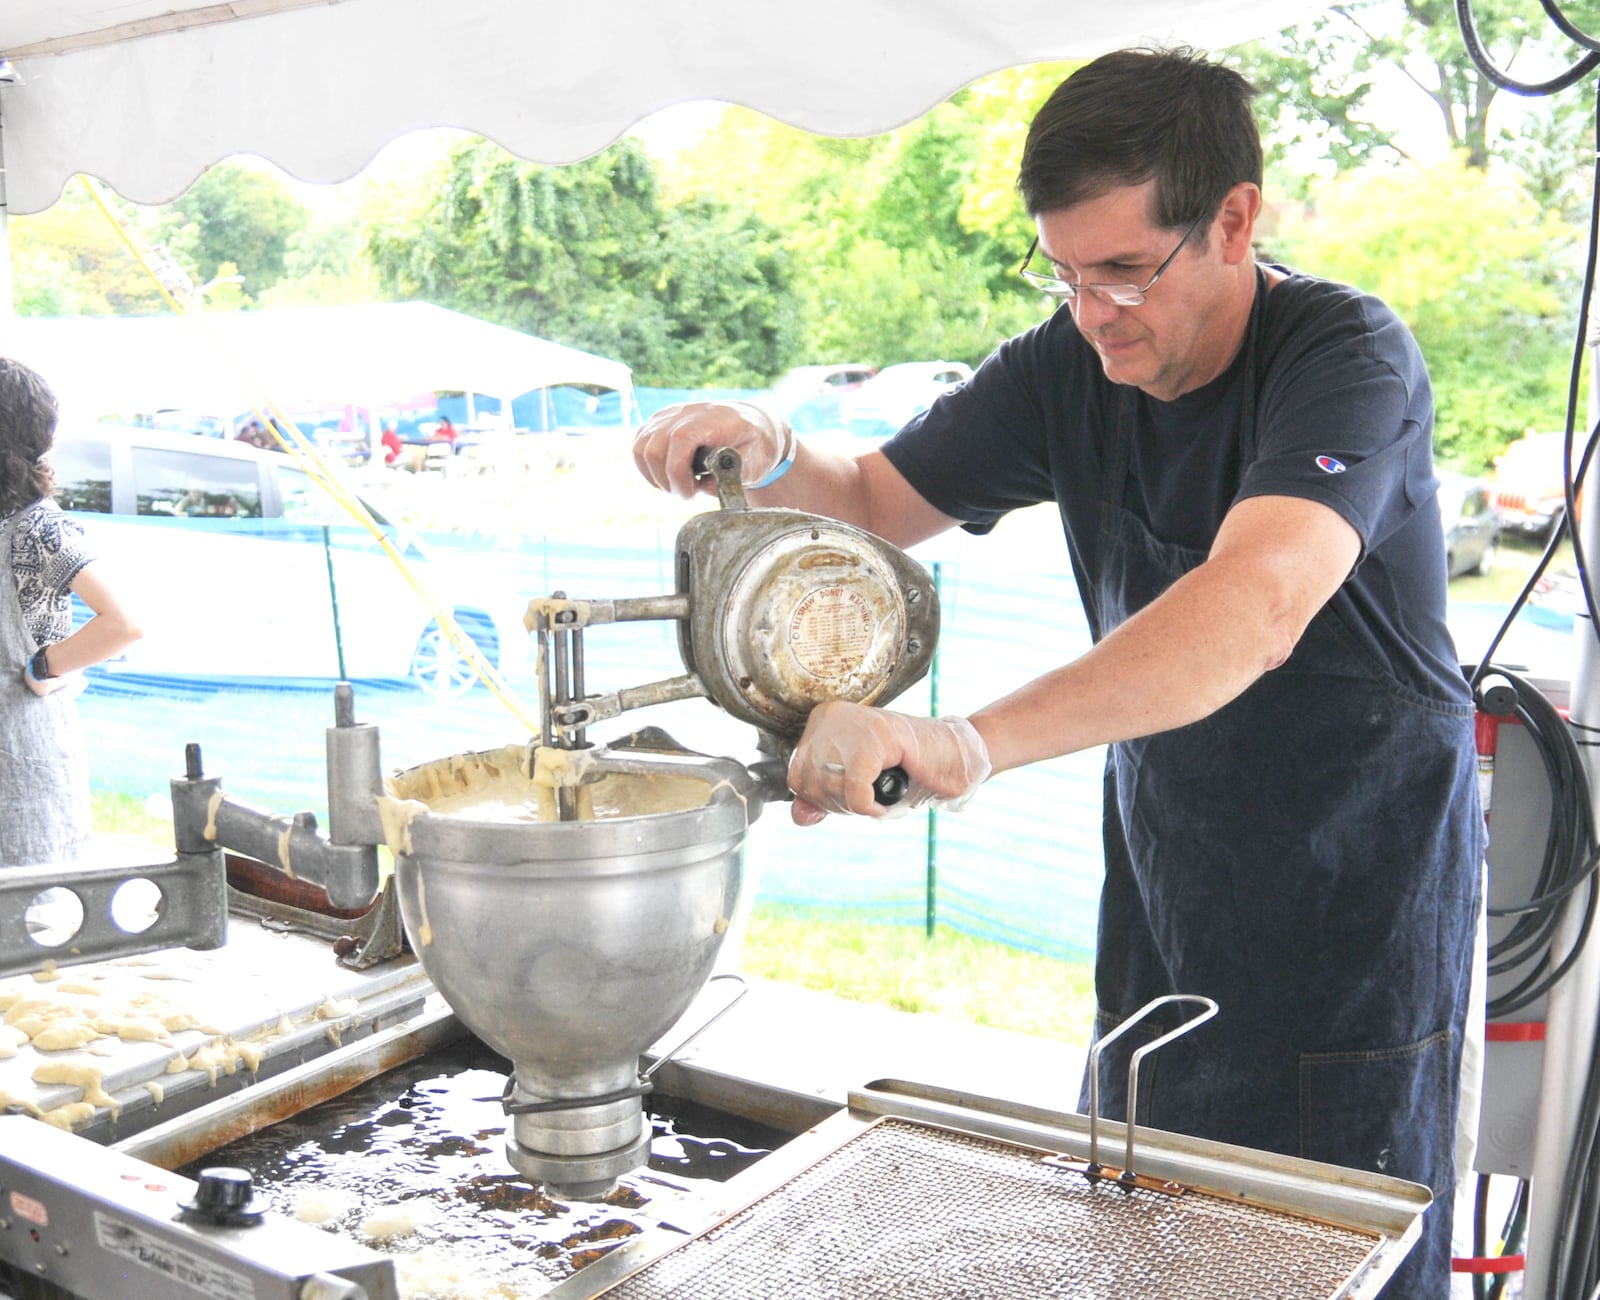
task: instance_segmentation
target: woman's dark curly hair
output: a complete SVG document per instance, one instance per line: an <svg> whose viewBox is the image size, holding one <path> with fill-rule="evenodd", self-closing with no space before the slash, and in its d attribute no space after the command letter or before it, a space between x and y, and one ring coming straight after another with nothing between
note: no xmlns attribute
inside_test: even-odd
<svg viewBox="0 0 1600 1300"><path fill-rule="evenodd" d="M58 416L58 402L50 386L37 372L15 360L0 357L0 519L54 492L54 476L44 457L52 447Z"/></svg>

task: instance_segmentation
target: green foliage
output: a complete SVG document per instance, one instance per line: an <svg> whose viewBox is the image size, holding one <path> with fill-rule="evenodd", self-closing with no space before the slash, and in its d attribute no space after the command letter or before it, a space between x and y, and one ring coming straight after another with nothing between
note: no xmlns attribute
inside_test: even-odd
<svg viewBox="0 0 1600 1300"><path fill-rule="evenodd" d="M1306 271L1357 284L1384 299L1412 328L1428 362L1437 400L1436 450L1441 460L1481 470L1526 427L1561 428L1582 261L1573 230L1554 214L1542 213L1519 180L1448 162L1423 171L1365 173L1339 178L1318 190L1311 214L1286 219L1277 237L1284 260Z"/></svg>
<svg viewBox="0 0 1600 1300"><path fill-rule="evenodd" d="M397 297L420 297L566 343L619 357L634 368L636 382L661 385L758 384L792 362L794 312L787 299L787 254L757 216L707 197L663 209L651 161L636 142L626 140L587 161L558 169L521 164L486 141L456 148L435 200L416 218L384 220L369 230L367 249L386 291Z"/></svg>
<svg viewBox="0 0 1600 1300"><path fill-rule="evenodd" d="M352 214L327 212L315 216L291 239L285 257L284 278L254 298L259 306L267 308L325 305L356 305L381 299L376 277L364 255L364 229L358 217Z"/></svg>
<svg viewBox="0 0 1600 1300"><path fill-rule="evenodd" d="M629 362L642 385L756 386L805 361L981 360L1001 340L1042 320L1049 306L1014 274L1032 231L1013 186L1027 123L1069 66L1040 64L988 76L912 123L870 139L814 137L745 109L725 108L697 142L654 157L634 138L568 168L532 167L472 138L405 175L348 186L343 209L301 210L277 174L243 162L218 166L169 209L128 209L153 243L164 242L198 284L238 268L245 306L422 298ZM1349 0L1301 27L1231 55L1255 82L1272 167L1269 200L1286 193L1305 209L1262 233L1288 261L1374 289L1397 307L1421 337L1439 395L1441 456L1480 466L1523 426L1558 427L1564 403L1581 229L1589 197L1592 114L1584 88L1489 116L1500 97L1463 52L1451 0ZM17 309L29 313L161 311L163 300L96 207L74 186L49 213L11 221ZM1550 75L1565 59L1536 0L1473 0L1479 28L1496 62L1529 77ZM1476 178L1416 169L1390 131L1374 123L1386 69L1402 74ZM1578 25L1599 31L1600 0L1575 0L1562 6ZM224 307L239 291L219 284L207 304Z"/></svg>
<svg viewBox="0 0 1600 1300"><path fill-rule="evenodd" d="M1230 60L1257 89L1255 112L1262 129L1267 168L1281 190L1301 196L1315 169L1325 166L1342 172L1382 158L1393 158L1393 133L1373 128L1366 119L1367 102L1373 91L1372 77L1361 67L1364 48L1348 28L1326 13L1310 22L1234 52Z"/></svg>
<svg viewBox="0 0 1600 1300"><path fill-rule="evenodd" d="M1036 106L1060 80L1060 68L1019 69L987 80L898 131L859 141L809 136L747 110L730 109L697 148L680 156L662 184L672 195L717 192L729 202L747 202L782 231L793 267L793 291L805 361L860 359L880 365L925 358L979 362L1003 339L1042 320L1047 306L1014 273L1032 231L1013 187L1023 132Z"/></svg>
<svg viewBox="0 0 1600 1300"><path fill-rule="evenodd" d="M882 365L921 359L965 360L975 365L1006 337L1037 323L1048 311L1042 296L1024 291L994 294L990 288L991 272L981 264L943 257L929 248L899 249L877 240L863 239L852 242L839 266L821 266L806 288L811 295L811 355L819 357L863 357Z"/></svg>
<svg viewBox="0 0 1600 1300"><path fill-rule="evenodd" d="M1310 175L1405 159L1404 145L1372 119L1380 88L1410 84L1416 105L1430 104L1442 140L1464 152L1471 165L1483 168L1494 152L1519 167L1528 159L1514 145L1517 126L1491 131L1491 107L1505 97L1466 54L1453 0L1355 0L1328 8L1302 24L1234 51L1233 60L1261 91L1256 104L1266 140L1269 164L1287 192L1299 193ZM1575 53L1533 0L1472 0L1475 29L1495 66L1528 80L1542 80L1559 70ZM1568 112L1561 99L1540 102L1516 100L1518 110L1534 120Z"/></svg>
<svg viewBox="0 0 1600 1300"><path fill-rule="evenodd" d="M81 186L73 184L49 211L37 215L11 218L9 225L16 310L20 315L90 315L131 314L165 309L160 291L93 200Z"/></svg>
<svg viewBox="0 0 1600 1300"><path fill-rule="evenodd" d="M218 276L224 263L232 263L244 276L248 296L270 289L285 275L289 246L308 224L305 211L276 174L243 163L223 162L206 171L185 194L167 208L163 219L164 241L200 285Z"/></svg>

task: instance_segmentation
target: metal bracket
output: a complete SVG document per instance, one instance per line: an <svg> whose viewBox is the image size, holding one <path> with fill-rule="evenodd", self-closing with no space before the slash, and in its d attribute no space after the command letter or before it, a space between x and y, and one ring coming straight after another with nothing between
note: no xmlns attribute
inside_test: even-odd
<svg viewBox="0 0 1600 1300"><path fill-rule="evenodd" d="M1087 1070L1089 1081L1089 1160L1084 1172L1092 1181L1106 1173L1098 1157L1099 1094L1099 1060L1104 1048L1164 1006L1181 1003L1200 1005L1203 1011L1135 1051L1130 1060L1128 1080L1125 1160L1123 1168L1117 1175L1118 1184L1132 1189L1152 1180L1142 1180L1134 1171L1134 1150L1137 1115L1137 1085L1139 1069L1144 1058L1161 1047L1194 1029L1218 1013L1218 1004L1212 999L1197 995L1173 994L1154 999L1094 1043L1088 1054ZM1068 1162L1066 1167L1075 1167L1077 1162Z"/></svg>
<svg viewBox="0 0 1600 1300"><path fill-rule="evenodd" d="M201 852L179 852L171 862L146 865L81 867L41 866L0 871L0 976L39 971L48 961L62 967L114 956L139 954L179 946L205 950L223 947L227 921L225 873L220 849Z"/></svg>
<svg viewBox="0 0 1600 1300"><path fill-rule="evenodd" d="M0 976L37 971L48 961L61 966L176 947L210 950L225 944L228 902L224 848L232 850L324 887L335 907L368 909L379 892L377 846L383 839L375 800L382 787L376 726L354 722L352 686L342 681L335 689L335 723L327 737L330 831L320 835L312 813L277 818L224 797L219 779L203 775L198 744L186 747L185 774L170 781L176 854L172 861L153 864L81 867L50 864L0 871ZM374 932L360 948L375 954L393 942L388 914L379 909ZM375 929L383 921L382 941Z"/></svg>
<svg viewBox="0 0 1600 1300"><path fill-rule="evenodd" d="M229 889L229 910L237 915L255 916L265 928L300 932L330 940L337 964L348 969L364 970L404 953L407 948L396 891L391 877L385 884L375 904L364 914L353 919L334 916L233 888Z"/></svg>

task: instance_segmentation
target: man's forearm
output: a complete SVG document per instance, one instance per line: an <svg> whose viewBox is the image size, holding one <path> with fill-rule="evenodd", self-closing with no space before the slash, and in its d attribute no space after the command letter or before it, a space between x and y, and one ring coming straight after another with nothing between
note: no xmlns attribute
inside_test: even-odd
<svg viewBox="0 0 1600 1300"><path fill-rule="evenodd" d="M792 468L770 488L749 491L749 501L758 506L780 506L834 518L869 531L901 547L909 547L950 528L956 522L930 506L879 451L855 457L813 449L800 442Z"/></svg>

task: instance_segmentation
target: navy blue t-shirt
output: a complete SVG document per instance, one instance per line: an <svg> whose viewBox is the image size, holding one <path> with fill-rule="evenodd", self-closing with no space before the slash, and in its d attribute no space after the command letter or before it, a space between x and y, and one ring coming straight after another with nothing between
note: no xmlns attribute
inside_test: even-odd
<svg viewBox="0 0 1600 1300"><path fill-rule="evenodd" d="M944 396L882 448L891 462L931 506L983 533L1009 510L1053 500L1060 510L1072 563L1097 636L1107 633L1094 608L1102 500L1132 510L1161 541L1206 553L1229 507L1246 496L1302 496L1334 508L1359 533L1362 556L1325 611L1399 679L1437 697L1468 699L1456 651L1445 622L1445 552L1432 465L1433 396L1421 352L1404 324L1378 299L1341 284L1292 272L1268 291L1262 274L1246 342L1228 369L1209 384L1167 403L1110 380L1067 309L998 348L966 385ZM1117 484L1105 482L1117 460L1112 439L1124 439L1126 471Z"/></svg>

